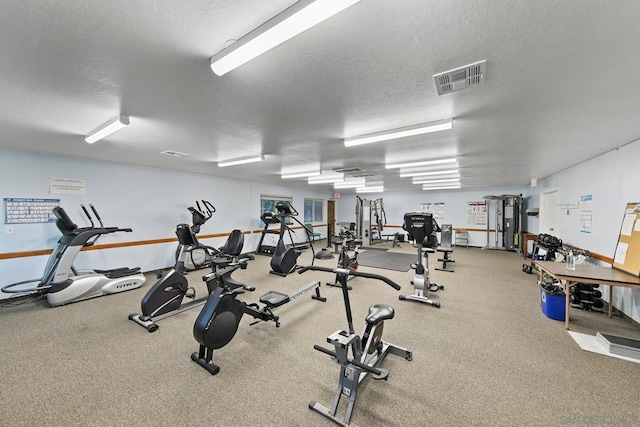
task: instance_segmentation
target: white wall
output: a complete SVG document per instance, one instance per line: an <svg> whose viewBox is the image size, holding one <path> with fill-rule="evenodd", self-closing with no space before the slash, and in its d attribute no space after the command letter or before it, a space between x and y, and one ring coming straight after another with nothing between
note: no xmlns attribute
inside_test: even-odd
<svg viewBox="0 0 640 427"><path fill-rule="evenodd" d="M609 152L540 181L532 198L539 197L539 193L552 189L558 189L558 199L560 206L556 207L557 236L565 243L587 249L613 259L625 209L627 202L640 202L640 139L616 150ZM624 288L616 288L613 305L640 323L640 291ZM583 195L592 195L592 214L593 220L591 233L585 233L580 231L580 209L566 209L563 205L577 205ZM608 293L603 289L607 301Z"/></svg>
<svg viewBox="0 0 640 427"><path fill-rule="evenodd" d="M177 223L191 223L191 215L186 208L201 199L209 200L216 208L216 213L202 228L200 235L226 233L236 228L244 231L261 229L259 222L261 193L293 197L293 205L301 214L299 221L303 222L303 198L327 199L327 194L319 191L295 189L203 175L183 173L106 162L60 157L0 148L0 198L38 198L61 199L61 205L79 227L90 225L81 211L80 204L94 203L106 225L133 228L133 233L118 233L103 236L97 243L109 243L174 238ZM145 272L173 265L176 243L167 243L82 252L78 256L75 264L78 269L89 268L141 267ZM53 248L61 235L54 223L40 224L13 224L14 234L4 234L4 228L0 230L0 254ZM1 285L41 277L48 257L41 256L0 260ZM67 195L49 194L49 178L66 178L86 181L86 195ZM245 235L245 251L255 250L261 233ZM226 237L211 239L202 239L202 243L216 247L223 245ZM297 231L297 240L304 240L302 231ZM325 237L326 229L316 228ZM0 298L8 296L0 293Z"/></svg>

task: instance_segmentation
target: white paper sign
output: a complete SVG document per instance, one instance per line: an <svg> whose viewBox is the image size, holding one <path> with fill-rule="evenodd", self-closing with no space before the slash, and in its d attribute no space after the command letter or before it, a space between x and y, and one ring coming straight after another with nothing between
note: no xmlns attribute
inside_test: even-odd
<svg viewBox="0 0 640 427"><path fill-rule="evenodd" d="M86 192L85 180L81 180L58 178L50 178L50 194L71 194L84 195Z"/></svg>
<svg viewBox="0 0 640 427"><path fill-rule="evenodd" d="M624 264L626 259L626 256L628 248L628 244L623 242L619 242L616 251L614 259L614 262L618 264Z"/></svg>
<svg viewBox="0 0 640 427"><path fill-rule="evenodd" d="M621 229L621 235L631 236L632 234L633 229L636 216L635 214L625 214L625 215Z"/></svg>

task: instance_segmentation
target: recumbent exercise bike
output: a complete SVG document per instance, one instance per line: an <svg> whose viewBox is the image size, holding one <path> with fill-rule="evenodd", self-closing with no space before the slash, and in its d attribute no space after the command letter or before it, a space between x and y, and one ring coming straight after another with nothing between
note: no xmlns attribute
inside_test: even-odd
<svg viewBox="0 0 640 427"><path fill-rule="evenodd" d="M181 251L175 266L159 277L157 282L150 288L141 300L141 314L131 313L128 318L143 327L149 332L154 332L159 328L158 321L202 305L207 301L208 296L215 290L209 286L207 296L196 299L195 289L189 286L187 279L184 274L184 264L189 255L187 251ZM216 256L209 259L208 263L214 271L238 261L242 251L244 242L244 234L239 230L232 230L225 244ZM198 245L194 230L186 224L179 224L176 231L180 247L186 248ZM231 279L230 275L224 278L224 282L228 287L241 288L248 291L256 289ZM183 304L184 298L191 299L188 303Z"/></svg>

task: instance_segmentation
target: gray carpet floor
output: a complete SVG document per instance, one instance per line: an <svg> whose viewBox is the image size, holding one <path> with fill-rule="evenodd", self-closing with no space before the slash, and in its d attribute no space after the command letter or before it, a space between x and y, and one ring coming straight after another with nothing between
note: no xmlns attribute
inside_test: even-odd
<svg viewBox="0 0 640 427"><path fill-rule="evenodd" d="M244 318L233 341L214 355L222 371L214 377L191 361L189 355L199 347L191 334L198 308L160 322L160 329L152 334L127 319L128 314L139 310L139 301L154 281L152 274L141 289L51 309L39 301L0 309L0 368L2 376L0 426L326 426L333 425L307 407L311 399L329 406L337 384L338 366L327 356L313 349L313 344L326 344L326 337L337 329L347 328L340 289L322 286L325 303L312 300L308 294L278 309L283 326L266 323L249 326L250 318ZM413 350L412 362L390 354L381 365L390 371L388 381L367 380L361 388L352 421L361 426L640 426L639 399L640 365L580 350L560 323L541 314L536 276L521 272L522 258L514 253L466 248L454 249L455 273L432 271L432 279L446 289L429 295L443 304L441 309L398 299L398 292L381 282L356 278L349 282L357 334L361 332L368 306L382 302L395 307L396 317L385 325L384 340ZM268 274L269 257L259 256L234 277L258 288L240 299L253 302L270 289L290 293L312 280L331 281L334 276L316 271L284 278ZM639 339L639 325L617 315L610 319L604 314L571 310L571 330L594 335L599 331ZM402 285L402 294L410 293L413 273L384 270L384 274ZM189 280L203 294L202 273L190 273ZM410 254L414 251L407 243L390 251ZM316 261L318 265L333 266L338 259ZM309 250L300 257L302 265L311 261ZM361 267L361 271L379 273L383 270Z"/></svg>

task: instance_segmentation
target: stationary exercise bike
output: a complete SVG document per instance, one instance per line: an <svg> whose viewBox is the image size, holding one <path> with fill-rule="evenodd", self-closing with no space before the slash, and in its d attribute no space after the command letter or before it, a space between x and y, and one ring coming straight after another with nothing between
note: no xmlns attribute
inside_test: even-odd
<svg viewBox="0 0 640 427"><path fill-rule="evenodd" d="M387 278L379 275L360 272L339 268L334 269L316 266L306 266L297 271L302 273L308 270L322 271L336 274L342 290L348 326L348 331L339 330L330 335L327 339L328 343L334 345L334 351L314 344L314 349L331 356L333 361L340 365L339 381L331 408L326 407L314 401L309 402L309 408L319 413L328 419L342 426L348 426L353 412L358 394L358 388L368 374L372 374L374 379L388 379L389 371L376 367L389 353L402 357L410 361L412 357L412 352L404 348L382 341L382 336L384 321L394 318L394 308L384 304L375 304L370 307L366 318L362 336L356 335L353 328L352 314L347 286L347 277L351 275L360 277L380 280L397 290L402 289L399 285ZM349 398L345 414L341 415L337 413L340 401L343 395Z"/></svg>
<svg viewBox="0 0 640 427"><path fill-rule="evenodd" d="M270 273L282 276L284 277L298 268L297 259L304 250L296 246L293 238L292 231L288 224L288 220L291 219L299 224L306 230L303 224L296 218L300 214L287 202L280 201L276 203L277 214L273 216L279 221L280 225L279 239L270 262L271 269ZM311 242L309 233L305 233L307 236L307 242L312 251L312 260L315 259L315 251ZM291 246L284 243L284 233L287 232L291 241Z"/></svg>
<svg viewBox="0 0 640 427"><path fill-rule="evenodd" d="M403 229L407 231L409 235L409 239L414 241L414 245L417 249L418 259L416 264L411 267L415 269L415 274L414 278L411 282L414 286L414 295L400 295L399 300L410 300L420 302L440 308L440 302L429 299L424 292L427 291L436 292L444 289L444 285L439 285L430 281L428 263L428 253L434 253L438 245L437 238L434 232L434 221L432 213L418 212L404 214L404 220Z"/></svg>
<svg viewBox="0 0 640 427"><path fill-rule="evenodd" d="M279 316L275 315L273 310L290 302L309 291L314 290L315 292L312 298L323 302L327 300L320 295L320 282L316 281L309 283L297 291L288 295L275 291L271 291L261 296L259 300L265 306L261 307L255 303L247 303L237 300L238 295L244 293L244 289L227 285L227 280L232 272L240 268L246 268L246 261L229 265L218 271L209 274L203 277L208 287L213 290L195 322L193 330L194 337L199 344L199 351L191 354L191 359L214 376L219 373L220 367L213 362L213 351L227 345L234 337L244 313L258 319L250 325L265 321L273 321L276 327L280 326Z"/></svg>
<svg viewBox="0 0 640 427"><path fill-rule="evenodd" d="M59 206L53 208L53 213L57 219L56 224L62 235L48 260L42 278L13 283L2 288L1 291L7 293L45 295L50 306L54 307L104 295L117 293L138 288L145 282L145 276L140 272L140 268L120 268L108 270L76 270L72 263L82 248L94 245L100 236L120 232L131 232L131 228L105 227L100 216L93 205L89 206L101 226L97 228L85 205L80 206L91 224L90 227L79 228L70 218L64 209ZM38 282L36 287L28 289L12 289L33 282Z"/></svg>
<svg viewBox="0 0 640 427"><path fill-rule="evenodd" d="M144 327L150 332L154 332L159 328L158 321L202 305L206 302L208 295L212 293L215 288L209 287L207 296L196 299L195 289L190 287L184 273L184 263L189 256L188 251L182 250L175 266L164 273L158 280L147 292L141 300L141 314L132 313L127 318ZM238 261L242 251L244 242L244 234L239 230L233 230L229 236L224 246L217 256L209 259L208 263L214 271L220 268ZM197 242L194 230L186 224L179 224L176 230L180 248L196 247ZM240 288L251 292L255 289L226 276L222 278L229 287ZM184 298L191 299L188 303L183 304Z"/></svg>

